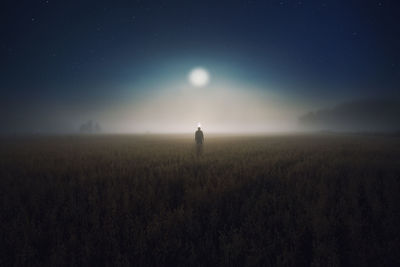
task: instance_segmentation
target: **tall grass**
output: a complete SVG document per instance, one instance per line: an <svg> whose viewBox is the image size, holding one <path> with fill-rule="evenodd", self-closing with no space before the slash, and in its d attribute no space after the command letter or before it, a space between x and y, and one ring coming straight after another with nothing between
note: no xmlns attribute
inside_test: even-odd
<svg viewBox="0 0 400 267"><path fill-rule="evenodd" d="M0 145L0 265L59 266L101 266L106 265L169 266L276 266L400 266L400 139L395 137L342 136L334 135L207 136L202 153L198 157L192 136L179 135L153 136L69 136L2 139Z"/></svg>

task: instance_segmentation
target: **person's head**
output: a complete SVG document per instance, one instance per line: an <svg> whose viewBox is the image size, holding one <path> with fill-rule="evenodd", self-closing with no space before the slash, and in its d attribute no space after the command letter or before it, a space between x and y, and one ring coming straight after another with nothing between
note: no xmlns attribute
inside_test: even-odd
<svg viewBox="0 0 400 267"><path fill-rule="evenodd" d="M198 130L201 130L201 127L198 127Z"/></svg>

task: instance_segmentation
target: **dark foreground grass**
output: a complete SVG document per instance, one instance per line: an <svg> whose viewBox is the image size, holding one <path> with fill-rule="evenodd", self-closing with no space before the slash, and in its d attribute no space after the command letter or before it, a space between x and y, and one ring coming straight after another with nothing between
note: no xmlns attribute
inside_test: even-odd
<svg viewBox="0 0 400 267"><path fill-rule="evenodd" d="M207 139L202 156L197 158L192 136L75 136L2 139L0 146L0 265L75 266L129 265L134 266L276 266L400 266L400 139L396 137L313 135L289 136L215 136Z"/></svg>

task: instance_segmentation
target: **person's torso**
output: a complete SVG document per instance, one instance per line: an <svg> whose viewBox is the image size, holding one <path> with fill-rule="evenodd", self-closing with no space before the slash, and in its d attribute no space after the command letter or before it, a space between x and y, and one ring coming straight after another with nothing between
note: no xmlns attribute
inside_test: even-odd
<svg viewBox="0 0 400 267"><path fill-rule="evenodd" d="M197 132L196 130L195 137L197 139L201 139L203 135L202 131L198 130Z"/></svg>

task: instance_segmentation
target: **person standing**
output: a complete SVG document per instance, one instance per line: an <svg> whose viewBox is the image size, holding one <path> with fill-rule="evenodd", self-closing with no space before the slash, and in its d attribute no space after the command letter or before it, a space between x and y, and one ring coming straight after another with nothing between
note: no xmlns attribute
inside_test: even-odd
<svg viewBox="0 0 400 267"><path fill-rule="evenodd" d="M197 157L200 157L202 153L203 147L204 137L203 132L202 132L200 127L198 127L198 129L195 133L196 150Z"/></svg>
<svg viewBox="0 0 400 267"><path fill-rule="evenodd" d="M200 127L198 127L198 129L195 133L195 141L197 145L202 145L204 141L204 137L203 132L202 132Z"/></svg>

